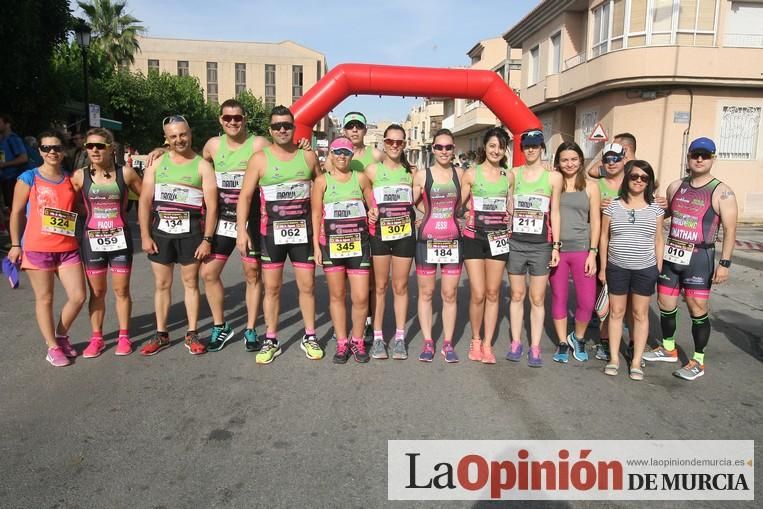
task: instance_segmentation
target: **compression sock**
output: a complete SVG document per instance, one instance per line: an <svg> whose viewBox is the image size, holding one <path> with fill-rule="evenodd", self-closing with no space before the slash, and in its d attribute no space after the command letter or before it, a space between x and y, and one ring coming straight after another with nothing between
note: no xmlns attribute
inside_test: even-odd
<svg viewBox="0 0 763 509"><path fill-rule="evenodd" d="M675 349L675 335L677 328L677 319L678 309L677 307L671 311L660 310L660 319L663 338L662 347L670 352Z"/></svg>
<svg viewBox="0 0 763 509"><path fill-rule="evenodd" d="M704 364L704 350L708 343L710 337L711 327L708 314L707 313L699 317L691 317L692 321L692 335L694 340L695 352L693 358L701 364Z"/></svg>

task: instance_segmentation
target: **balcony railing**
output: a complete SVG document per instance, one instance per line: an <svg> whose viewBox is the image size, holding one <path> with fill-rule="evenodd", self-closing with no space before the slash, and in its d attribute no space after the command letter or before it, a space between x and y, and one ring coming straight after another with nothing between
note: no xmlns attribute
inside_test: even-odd
<svg viewBox="0 0 763 509"><path fill-rule="evenodd" d="M585 52L582 52L564 61L564 70L569 69L578 65L586 62L586 56Z"/></svg>
<svg viewBox="0 0 763 509"><path fill-rule="evenodd" d="M740 47L763 48L763 35L757 34L742 34L726 33L724 40L724 46L735 47Z"/></svg>

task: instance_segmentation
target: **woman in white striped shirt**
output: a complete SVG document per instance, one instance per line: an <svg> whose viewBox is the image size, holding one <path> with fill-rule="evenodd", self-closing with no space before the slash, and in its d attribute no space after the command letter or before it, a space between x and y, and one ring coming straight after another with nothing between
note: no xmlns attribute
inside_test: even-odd
<svg viewBox="0 0 763 509"><path fill-rule="evenodd" d="M603 212L601 228L599 280L608 284L610 303L609 329L611 360L604 370L606 375L616 376L619 368L619 347L622 335L623 321L629 296L631 297L634 326L631 332L634 345L634 351L630 369L630 379L643 380L644 375L640 365L647 339L649 303L654 292L657 278L661 270L664 244L663 231L664 210L654 203L655 179L653 168L644 160L633 160L626 165L624 178L617 198L610 203Z"/></svg>

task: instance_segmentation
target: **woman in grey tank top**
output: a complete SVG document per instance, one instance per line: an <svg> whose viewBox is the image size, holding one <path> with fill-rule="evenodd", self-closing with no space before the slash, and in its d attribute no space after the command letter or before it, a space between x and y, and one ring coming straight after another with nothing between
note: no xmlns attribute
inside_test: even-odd
<svg viewBox="0 0 763 509"><path fill-rule="evenodd" d="M561 223L561 248L559 265L551 270L550 281L552 292L552 316L559 343L552 360L563 363L568 362L570 346L575 360L586 361L588 357L585 347L585 333L593 310L596 293L596 261L598 242L600 234L600 194L597 184L593 181L586 179L583 152L575 142L565 142L558 147L555 157L555 170L560 172L565 179L560 201ZM568 335L567 327L569 284L570 273L573 278L576 296L575 326Z"/></svg>

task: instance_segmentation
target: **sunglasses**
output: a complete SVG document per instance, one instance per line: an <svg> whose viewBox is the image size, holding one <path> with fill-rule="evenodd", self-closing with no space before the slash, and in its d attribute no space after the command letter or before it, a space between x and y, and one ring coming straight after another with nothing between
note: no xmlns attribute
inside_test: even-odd
<svg viewBox="0 0 763 509"><path fill-rule="evenodd" d="M635 216L635 210L633 209L628 209L628 213L629 217L628 220L630 224L634 224L635 222L636 217Z"/></svg>
<svg viewBox="0 0 763 509"><path fill-rule="evenodd" d="M455 144L448 144L444 145L440 144L433 144L433 149L437 151L451 151L455 148Z"/></svg>
<svg viewBox="0 0 763 509"><path fill-rule="evenodd" d="M291 122L279 122L275 123L271 123L270 125L270 129L274 131L279 131L283 130L288 131L292 130L294 128L294 124Z"/></svg>
<svg viewBox="0 0 763 509"><path fill-rule="evenodd" d="M224 122L228 123L233 122L242 122L244 118L244 116L239 114L234 114L236 115L222 115L221 118Z"/></svg>
<svg viewBox="0 0 763 509"><path fill-rule="evenodd" d="M361 130L367 128L364 124L359 121L349 121L344 127L344 129L349 130L358 129L356 130Z"/></svg>
<svg viewBox="0 0 763 509"><path fill-rule="evenodd" d="M405 144L405 140L401 140L385 138L384 141L385 145L392 147L399 147L404 145Z"/></svg>
<svg viewBox="0 0 763 509"><path fill-rule="evenodd" d="M521 140L523 140L527 138L528 137L532 137L543 136L543 132L539 130L534 130L523 133L521 136Z"/></svg>
<svg viewBox="0 0 763 509"><path fill-rule="evenodd" d="M162 124L164 126L168 125L168 124L181 122L186 124L188 123L185 117L181 115L171 115L164 118Z"/></svg>
<svg viewBox="0 0 763 509"><path fill-rule="evenodd" d="M111 146L111 144L96 142L85 143L85 148L89 150L104 150L109 147Z"/></svg>
<svg viewBox="0 0 763 509"><path fill-rule="evenodd" d="M625 156L619 155L613 155L611 156L606 156L602 158L602 162L606 164L614 164L623 160Z"/></svg>
<svg viewBox="0 0 763 509"><path fill-rule="evenodd" d="M63 145L40 145L39 148L41 152L47 153L52 152L61 153L65 150L64 149Z"/></svg>
<svg viewBox="0 0 763 509"><path fill-rule="evenodd" d="M704 160L712 159L714 156L714 154L709 152L703 151L699 151L695 152L691 152L689 155L689 158L695 160L702 158Z"/></svg>
<svg viewBox="0 0 763 509"><path fill-rule="evenodd" d="M650 179L649 175L644 174L640 174L632 173L629 176L629 180L633 182L640 181L644 183L649 183Z"/></svg>
<svg viewBox="0 0 763 509"><path fill-rule="evenodd" d="M353 155L353 151L349 149L345 148L339 148L331 150L333 151L331 152L336 156L350 157Z"/></svg>

